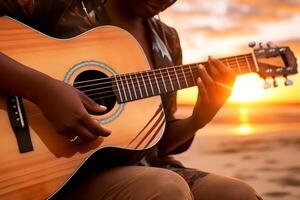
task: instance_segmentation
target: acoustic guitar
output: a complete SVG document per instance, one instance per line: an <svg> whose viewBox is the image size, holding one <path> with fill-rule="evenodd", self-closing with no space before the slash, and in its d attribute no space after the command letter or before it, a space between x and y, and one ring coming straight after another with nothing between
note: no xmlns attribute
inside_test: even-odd
<svg viewBox="0 0 300 200"><path fill-rule="evenodd" d="M82 166L96 155L109 149L110 152L137 152L146 150L154 146L161 139L165 126L164 112L161 102L160 94L167 93L196 85L197 71L197 63L156 69L150 69L148 62L142 49L134 37L127 32L119 28L111 26L99 27L73 38L64 40L52 38L8 17L1 17L0 22L0 51L6 55L25 65L71 85L82 91L98 103L107 106L107 111L100 113L95 113L91 116L108 129L112 130L112 134L106 138L100 138L93 142L82 145L76 145L57 133L41 113L36 105L20 97L1 94L0 99L0 199L44 199L52 197L80 170ZM262 78L291 75L297 73L297 66L296 59L289 47L272 47L269 43L267 47L259 46L250 53L219 59L226 65L232 68L237 74L258 73ZM105 165L105 159L98 161L100 165ZM291 81L286 79L285 84L290 85ZM207 65L206 61L201 64ZM17 85L19 80L15 80Z"/></svg>

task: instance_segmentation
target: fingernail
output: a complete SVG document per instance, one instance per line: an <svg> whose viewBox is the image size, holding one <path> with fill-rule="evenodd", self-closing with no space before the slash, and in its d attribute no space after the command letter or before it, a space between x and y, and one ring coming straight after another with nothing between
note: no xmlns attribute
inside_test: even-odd
<svg viewBox="0 0 300 200"><path fill-rule="evenodd" d="M204 69L204 66L201 64L198 65L200 69Z"/></svg>
<svg viewBox="0 0 300 200"><path fill-rule="evenodd" d="M110 130L106 130L106 136L108 136L112 133L111 132Z"/></svg>
<svg viewBox="0 0 300 200"><path fill-rule="evenodd" d="M100 108L104 110L107 110L107 107L102 105L99 105L99 109Z"/></svg>

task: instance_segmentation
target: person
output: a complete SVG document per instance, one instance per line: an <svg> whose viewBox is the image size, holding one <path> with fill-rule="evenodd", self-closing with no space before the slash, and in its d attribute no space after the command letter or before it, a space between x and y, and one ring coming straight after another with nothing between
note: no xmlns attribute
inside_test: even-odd
<svg viewBox="0 0 300 200"><path fill-rule="evenodd" d="M217 81L232 87L235 77L231 69L227 67L217 59L210 57L208 68L199 65L199 78L197 79L198 97L191 116L184 119L176 119L174 115L176 108L176 92L162 95L162 102L164 107L166 119L166 128L162 140L141 159L138 165L120 166L94 172L83 177L71 189L67 191L64 198L70 199L172 199L231 200L248 200L261 199L250 186L239 180L186 167L178 161L173 159L171 155L186 151L190 146L197 131L205 126L214 116L229 96L231 91L226 87L218 86ZM153 17L176 2L176 0L56 0L41 1L37 0L1 0L0 5L0 15L14 18L48 35L58 38L70 38L97 26L109 24L123 28L133 35L142 47L151 67L180 65L182 61L182 55L179 38L175 29ZM106 137L113 133L101 126L93 120L88 113L92 111L97 112L105 111L105 107L97 104L82 93L61 81L57 80L23 65L0 53L0 93L11 93L27 99L39 106L45 116L56 130L60 134L71 140L78 136L83 142L88 142L100 137ZM60 95L60 104L55 103L56 97ZM18 78L18 85L14 82ZM24 88L33 88L28 91Z"/></svg>

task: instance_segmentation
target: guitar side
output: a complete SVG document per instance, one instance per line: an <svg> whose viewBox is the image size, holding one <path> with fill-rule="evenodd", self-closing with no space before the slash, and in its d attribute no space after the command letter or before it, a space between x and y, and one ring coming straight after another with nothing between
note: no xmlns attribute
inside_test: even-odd
<svg viewBox="0 0 300 200"><path fill-rule="evenodd" d="M162 136L165 125L164 115L160 97L158 96L121 104L116 103L109 112L103 115L93 115L92 117L102 123L108 129L112 130L111 136L99 139L86 145L75 145L71 143L64 137L56 133L52 126L46 120L36 105L25 100L24 105L29 124L33 147L33 151L20 154L15 135L9 123L5 95L0 95L0 125L1 129L0 140L0 199L44 199L48 197L64 184L89 156L105 147L119 147L132 150L140 150L149 148L156 144ZM34 69L44 73L56 79L64 81L72 85L79 74L85 71L97 71L109 75L134 72L149 69L149 65L141 47L133 37L121 29L110 26L99 27L72 39L61 40L48 37L26 26L7 17L1 17L0 22L0 51L12 58Z"/></svg>

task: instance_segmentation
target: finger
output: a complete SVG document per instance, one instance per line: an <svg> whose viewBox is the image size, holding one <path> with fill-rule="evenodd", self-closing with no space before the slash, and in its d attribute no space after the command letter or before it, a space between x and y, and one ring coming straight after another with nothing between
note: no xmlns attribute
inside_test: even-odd
<svg viewBox="0 0 300 200"><path fill-rule="evenodd" d="M217 67L216 68L216 63L212 61L211 55L210 57L209 55L208 62L208 68L207 66L209 73L210 71L210 74L214 80L219 80L221 76L221 74Z"/></svg>
<svg viewBox="0 0 300 200"><path fill-rule="evenodd" d="M71 129L68 131L63 132L65 133L59 133L64 136L70 141L76 137L77 136Z"/></svg>
<svg viewBox="0 0 300 200"><path fill-rule="evenodd" d="M234 71L230 67L225 65L223 62L218 59L214 58L215 57L210 56L210 61L221 74L227 77L227 76L231 76L234 77L235 75Z"/></svg>
<svg viewBox="0 0 300 200"><path fill-rule="evenodd" d="M83 126L80 124L77 125L77 126L72 129L72 134L77 136L81 139L80 140L88 142L88 141L92 141L97 139L99 137L93 134Z"/></svg>
<svg viewBox="0 0 300 200"><path fill-rule="evenodd" d="M212 87L213 84L214 86L214 81L211 77L206 70L203 65L198 65L198 69L200 78L203 82L207 89L207 87Z"/></svg>
<svg viewBox="0 0 300 200"><path fill-rule="evenodd" d="M233 84L235 80L236 76L236 75L232 69L228 66L227 66L222 62L218 59L214 58L210 56L209 58L209 62L214 66L214 68L218 70L220 75L219 79L216 79L219 81L229 85L229 86Z"/></svg>
<svg viewBox="0 0 300 200"><path fill-rule="evenodd" d="M90 98L85 94L84 93L79 91L80 97L84 106L85 107L87 111L92 112L102 112L106 111L107 108L105 106L97 104L97 103Z"/></svg>
<svg viewBox="0 0 300 200"><path fill-rule="evenodd" d="M81 121L81 122L84 127L88 130L94 135L97 136L101 136L106 137L110 135L111 133L111 131L102 127L97 121L93 119L88 115Z"/></svg>
<svg viewBox="0 0 300 200"><path fill-rule="evenodd" d="M198 92L198 99L200 99L202 105L203 104L208 104L209 102L209 97L206 89L201 79L198 76L197 80Z"/></svg>

